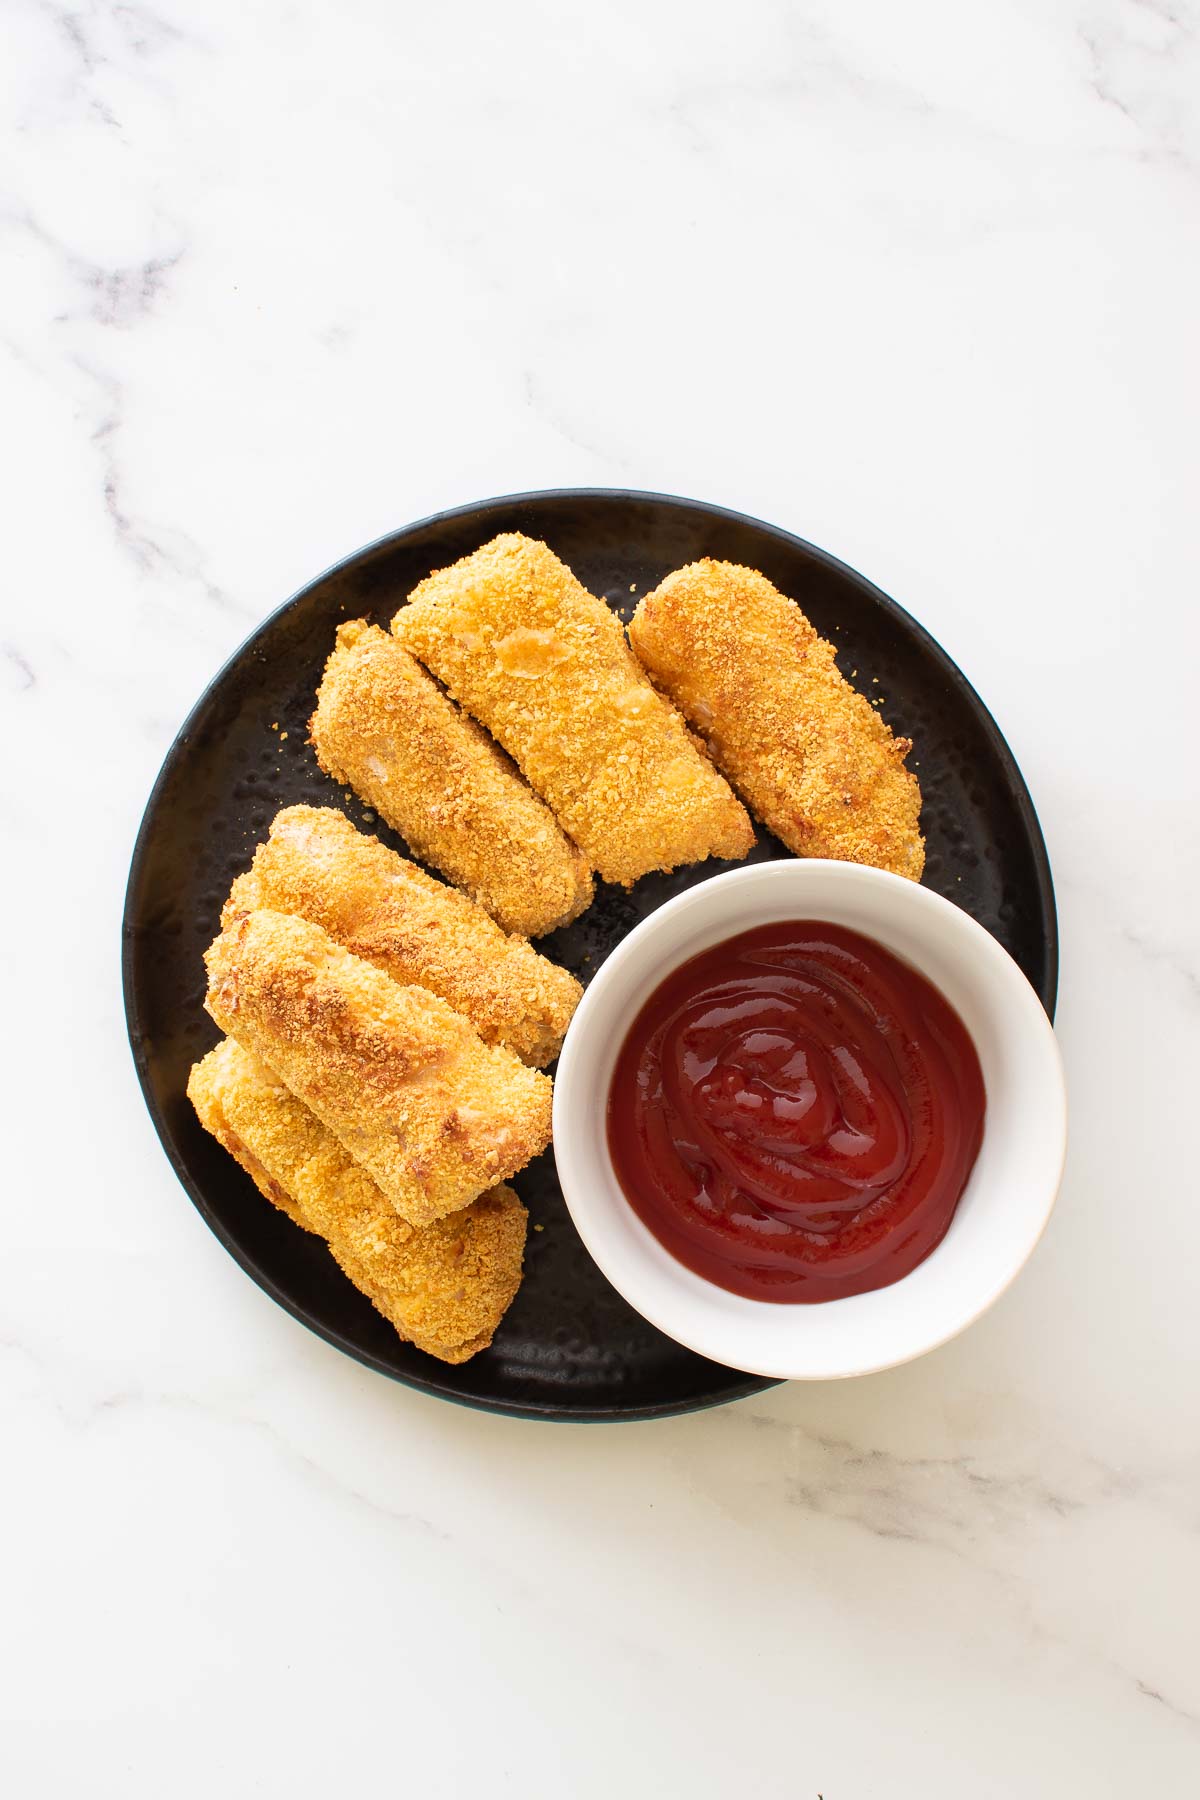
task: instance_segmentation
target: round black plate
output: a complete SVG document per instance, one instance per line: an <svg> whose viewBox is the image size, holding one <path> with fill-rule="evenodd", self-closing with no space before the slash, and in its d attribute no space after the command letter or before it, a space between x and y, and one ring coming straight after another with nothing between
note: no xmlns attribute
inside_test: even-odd
<svg viewBox="0 0 1200 1800"><path fill-rule="evenodd" d="M1024 782L996 725L962 674L918 623L865 579L804 540L718 507L659 495L606 490L562 490L501 498L432 517L360 551L312 583L264 622L212 681L172 745L148 803L133 856L123 928L123 975L129 1034L147 1105L175 1171L212 1230L259 1285L321 1336L373 1368L431 1394L499 1412L574 1420L656 1417L716 1404L775 1385L709 1362L664 1337L629 1308L594 1267L566 1214L549 1152L515 1180L532 1216L526 1278L491 1350L450 1368L401 1343L374 1308L344 1279L323 1247L259 1197L251 1182L199 1125L184 1094L188 1068L219 1036L203 1009L203 950L217 932L220 905L278 808L298 802L341 805L361 825L359 804L319 772L306 739L314 695L338 619L368 615L385 624L416 582L502 531L517 530L544 540L623 617L669 570L706 555L760 568L838 647L841 666L866 693L878 675L887 721L914 741L928 851L924 883L962 906L995 935L1020 964L1052 1015L1057 980L1057 935L1052 882L1041 832ZM710 863L642 881L631 893L603 885L587 916L539 945L585 981L631 927L668 897L729 865ZM754 861L788 854L761 831Z"/></svg>

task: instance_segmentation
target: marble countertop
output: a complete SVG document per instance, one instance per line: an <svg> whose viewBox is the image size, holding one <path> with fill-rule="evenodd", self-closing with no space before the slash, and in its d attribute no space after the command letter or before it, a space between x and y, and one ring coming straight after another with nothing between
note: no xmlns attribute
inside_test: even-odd
<svg viewBox="0 0 1200 1800"><path fill-rule="evenodd" d="M1193 1148L1200 992L1194 671L1200 12L1184 0L1055 0L537 5L59 0L11 0L0 12L0 337L5 573L0 634L6 1099L0 1310L4 1631L0 1633L0 1780L11 1795L137 1800L411 1789L429 1796L755 1795L790 1800L1005 1800L1194 1795L1200 1782L1199 1216ZM286 594L355 546L432 510L491 494L552 485L641 486L711 499L793 528L861 569L924 621L975 682L1023 764L1057 874L1064 950L1059 1021L1074 1114L1068 1177L1046 1241L1009 1295L967 1335L909 1368L840 1385L784 1387L709 1415L584 1430L513 1422L444 1406L372 1375L309 1335L248 1282L186 1201L151 1131L125 1047L117 952L125 872L144 798L181 718L218 664Z"/></svg>

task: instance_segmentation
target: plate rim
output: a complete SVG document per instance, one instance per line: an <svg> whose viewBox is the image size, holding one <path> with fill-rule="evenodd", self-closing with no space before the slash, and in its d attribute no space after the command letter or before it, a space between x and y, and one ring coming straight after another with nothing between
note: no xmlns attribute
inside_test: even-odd
<svg viewBox="0 0 1200 1800"><path fill-rule="evenodd" d="M1023 831L1032 849L1038 897L1047 924L1042 982L1034 988L1052 1023L1055 1015L1059 969L1059 932L1053 878L1044 836L1026 781L992 713L966 675L920 621L855 568L800 535L746 513L707 501L642 488L558 487L501 494L439 510L379 536L328 565L261 618L212 674L169 744L140 816L126 883L121 922L121 984L127 1036L140 1091L161 1146L178 1180L209 1229L247 1275L297 1322L355 1361L417 1392L467 1408L521 1419L580 1424L648 1421L698 1412L744 1399L783 1384L779 1379L747 1375L715 1394L688 1401L568 1409L553 1401L520 1403L473 1397L443 1386L436 1377L401 1372L308 1315L225 1229L179 1156L150 1083L144 1033L138 1017L135 964L137 930L131 915L147 858L159 796L185 750L212 693L260 635L319 586L385 548L432 527L498 508L549 502L648 503L683 509L752 528L804 553L865 592L882 610L915 636L944 677L963 694L983 726L1016 803Z"/></svg>

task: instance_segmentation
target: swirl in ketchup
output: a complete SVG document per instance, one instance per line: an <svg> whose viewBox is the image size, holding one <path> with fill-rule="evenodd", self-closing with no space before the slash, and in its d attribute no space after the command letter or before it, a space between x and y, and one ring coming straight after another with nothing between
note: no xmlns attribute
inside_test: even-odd
<svg viewBox="0 0 1200 1800"><path fill-rule="evenodd" d="M657 988L638 1014L619 1053L608 1103L608 1140L615 1173L632 1207L661 1243L689 1268L727 1290L767 1302L817 1302L863 1293L898 1281L933 1251L949 1227L981 1144L986 1099L978 1055L960 1019L930 982L874 941L830 923L806 921L772 925L737 935L679 967Z"/></svg>

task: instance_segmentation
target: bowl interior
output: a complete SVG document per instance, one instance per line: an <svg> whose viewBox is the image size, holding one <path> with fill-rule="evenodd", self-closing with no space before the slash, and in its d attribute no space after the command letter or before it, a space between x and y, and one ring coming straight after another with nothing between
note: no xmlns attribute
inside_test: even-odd
<svg viewBox="0 0 1200 1800"><path fill-rule="evenodd" d="M555 1085L555 1151L563 1192L579 1232L607 1277L647 1319L688 1347L737 1368L768 1376L819 1379L862 1373L911 1359L956 1334L987 1308L1012 1280L1038 1241L1058 1189L1065 1146L1065 1101L1059 1052L1047 1017L1020 969L990 936L954 905L901 878L840 863L786 861L738 869L693 888L644 921L611 956L591 985L568 1034ZM632 1211L613 1176L606 1140L606 1101L617 1055L631 1019L650 991L672 968L738 932L789 919L827 919L870 936L931 979L962 1018L977 1048L984 1076L987 1107L982 1148L947 1235L930 1257L900 1282L864 1295L813 1304L770 1304L727 1293L676 1262Z"/></svg>

